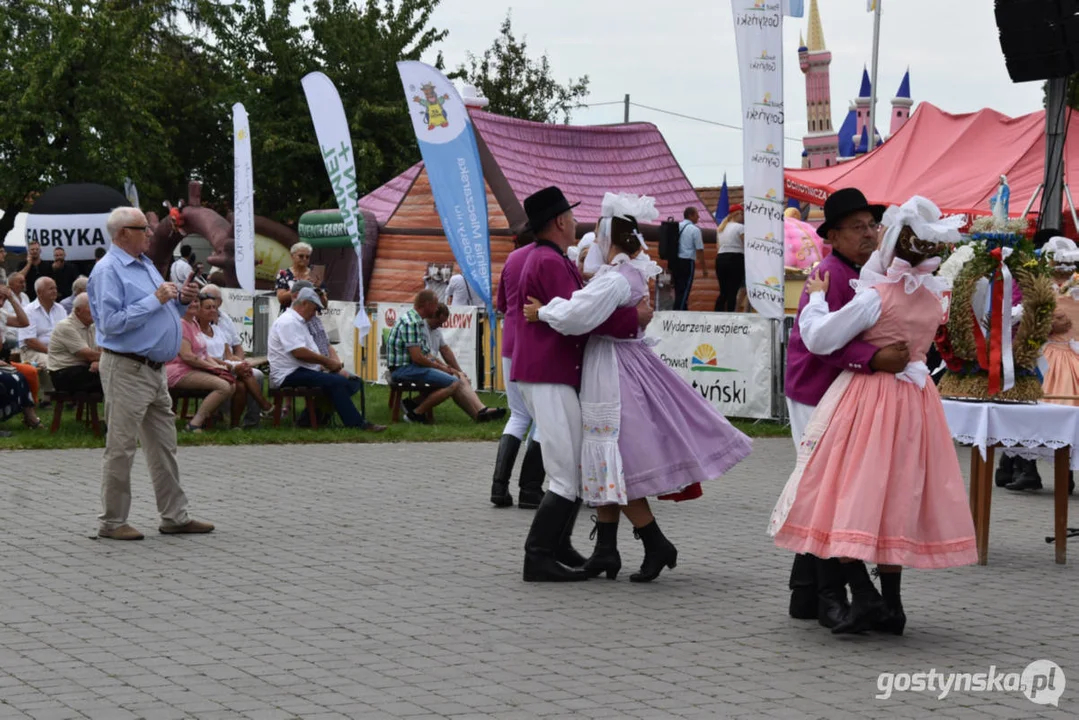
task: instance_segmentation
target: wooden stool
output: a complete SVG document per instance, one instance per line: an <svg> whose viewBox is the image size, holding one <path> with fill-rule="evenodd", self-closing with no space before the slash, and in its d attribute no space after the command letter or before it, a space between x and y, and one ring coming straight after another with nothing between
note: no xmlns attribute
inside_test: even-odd
<svg viewBox="0 0 1079 720"><path fill-rule="evenodd" d="M410 398L413 394L420 393L426 393L434 390L437 388L425 383L405 382L397 382L389 381L389 387L390 391L388 404L391 414L391 422L396 424L399 420L403 397L406 393ZM432 408L425 416L425 419L428 424L434 424L434 413Z"/></svg>
<svg viewBox="0 0 1079 720"><path fill-rule="evenodd" d="M295 425L296 409L295 398L304 398L311 429L318 429L318 424L315 406L318 400L324 396L322 389L315 387L279 387L281 388L270 388L269 395L273 402L273 427L279 427L283 406L283 401L286 397L295 399L291 404L290 414Z"/></svg>
<svg viewBox="0 0 1079 720"><path fill-rule="evenodd" d="M200 401L204 399L210 394L210 390L196 389L169 388L169 393L172 399L172 409L182 421L188 421L194 417L197 412ZM212 416L208 416L203 428L208 429L212 427L214 421ZM193 401L192 407L194 412L188 415L189 401ZM179 403L180 410L177 414L177 407Z"/></svg>
<svg viewBox="0 0 1079 720"><path fill-rule="evenodd" d="M91 426L96 437L101 435L101 424L98 412L98 404L104 401L102 393L78 392L64 392L55 390L46 393L54 405L53 419L50 428L50 433L56 433L60 427L63 409L66 404L70 403L74 404L76 411L76 421L84 421Z"/></svg>

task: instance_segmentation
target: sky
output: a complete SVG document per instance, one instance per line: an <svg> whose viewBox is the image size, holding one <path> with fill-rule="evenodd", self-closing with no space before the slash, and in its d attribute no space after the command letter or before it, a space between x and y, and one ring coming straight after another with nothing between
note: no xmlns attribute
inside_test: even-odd
<svg viewBox="0 0 1079 720"><path fill-rule="evenodd" d="M562 82L587 74L591 82L588 103L619 103L579 109L572 114L573 124L610 124L623 122L622 100L628 92L631 102L741 127L740 86L731 5L725 0L445 0L432 15L432 26L450 31L440 46L448 68L456 68L471 52L478 55L491 45L508 10L512 12L514 35L526 39L533 58L546 52L555 78ZM1041 82L1013 83L1006 72L991 0L882 0L877 113L879 130L887 136L890 104L908 67L911 74L911 94L916 104L925 101L953 113L966 113L989 107L1013 117L1042 109ZM742 132L631 106L630 121L648 121L658 126L694 187L720 185L725 172L730 185L742 184ZM872 65L873 16L866 11L866 0L818 0L826 46L832 52L831 75L833 125L837 131L859 89L863 68ZM805 1L807 17L784 19L784 80L786 129L785 165L799 168L806 121L804 77L798 66L799 32L807 29L809 2ZM423 60L434 62L434 52Z"/></svg>

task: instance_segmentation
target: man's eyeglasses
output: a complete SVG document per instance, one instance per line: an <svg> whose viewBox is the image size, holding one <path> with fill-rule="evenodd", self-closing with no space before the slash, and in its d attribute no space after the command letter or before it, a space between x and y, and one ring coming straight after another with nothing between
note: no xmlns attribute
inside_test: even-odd
<svg viewBox="0 0 1079 720"><path fill-rule="evenodd" d="M139 231L145 233L150 233L151 229L147 224L142 226L124 226L123 229Z"/></svg>
<svg viewBox="0 0 1079 720"><path fill-rule="evenodd" d="M853 225L840 226L836 229L845 230L851 230L861 234L871 231L876 232L882 227L881 223L873 222L869 223L861 223Z"/></svg>

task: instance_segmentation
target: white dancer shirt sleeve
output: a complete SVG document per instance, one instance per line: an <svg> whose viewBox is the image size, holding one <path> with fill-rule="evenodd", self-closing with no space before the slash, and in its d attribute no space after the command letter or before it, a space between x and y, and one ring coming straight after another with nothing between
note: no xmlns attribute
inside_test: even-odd
<svg viewBox="0 0 1079 720"><path fill-rule="evenodd" d="M798 320L801 337L807 349L812 353L818 355L828 355L841 349L860 334L874 325L881 316L881 303L879 294L875 291L867 291L856 294L853 300L835 312L829 312L825 292L819 291L812 294L809 302L803 309Z"/></svg>
<svg viewBox="0 0 1079 720"><path fill-rule="evenodd" d="M628 281L618 272L607 271L596 275L585 287L574 292L570 299L555 298L539 310L539 319L563 335L574 336L587 334L607 320L619 307L628 303L631 296L631 289Z"/></svg>

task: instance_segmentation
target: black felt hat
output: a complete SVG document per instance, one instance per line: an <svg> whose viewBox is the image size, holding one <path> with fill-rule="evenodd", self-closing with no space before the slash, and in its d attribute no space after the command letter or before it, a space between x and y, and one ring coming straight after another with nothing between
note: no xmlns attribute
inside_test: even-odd
<svg viewBox="0 0 1079 720"><path fill-rule="evenodd" d="M825 202L824 207L825 220L817 229L817 234L826 240L828 231L833 228L846 217L857 212L868 211L872 213L876 222L880 222L886 209L885 205L878 205L870 204L862 192L855 188L844 188L832 193Z"/></svg>
<svg viewBox="0 0 1079 720"><path fill-rule="evenodd" d="M528 218L528 222L525 229L534 232L541 230L550 221L566 211L579 205L579 203L570 204L560 189L554 185L543 189L531 195L524 200L524 209Z"/></svg>

